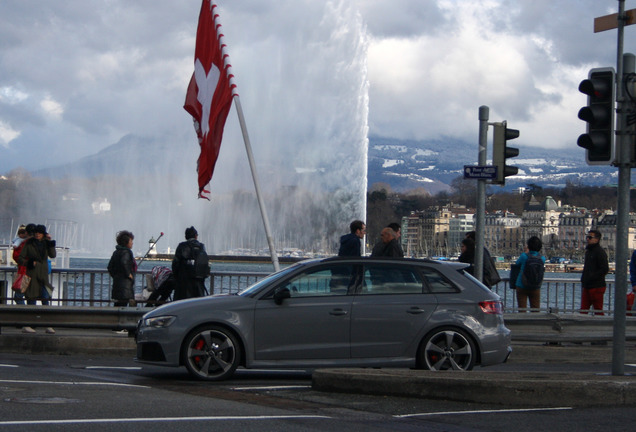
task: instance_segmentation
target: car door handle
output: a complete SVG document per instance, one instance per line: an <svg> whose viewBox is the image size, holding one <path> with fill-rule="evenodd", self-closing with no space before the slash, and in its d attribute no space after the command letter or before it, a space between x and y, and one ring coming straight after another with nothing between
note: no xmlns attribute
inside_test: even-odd
<svg viewBox="0 0 636 432"><path fill-rule="evenodd" d="M335 309L329 312L330 315L338 316L342 316L347 314L348 313L346 310L340 309Z"/></svg>
<svg viewBox="0 0 636 432"><path fill-rule="evenodd" d="M425 313L425 310L419 307L412 307L406 311L408 312L406 313L413 314L420 314Z"/></svg>

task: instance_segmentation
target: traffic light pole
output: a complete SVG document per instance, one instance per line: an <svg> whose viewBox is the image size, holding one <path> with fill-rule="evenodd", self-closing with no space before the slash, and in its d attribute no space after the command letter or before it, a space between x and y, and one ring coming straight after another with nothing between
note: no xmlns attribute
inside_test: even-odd
<svg viewBox="0 0 636 432"><path fill-rule="evenodd" d="M476 209L475 236L474 275L479 281L483 280L484 239L485 217L486 187L486 179L479 179L478 181ZM479 106L479 141L478 164L485 167L487 160L487 146L488 130L489 110L489 106Z"/></svg>
<svg viewBox="0 0 636 432"><path fill-rule="evenodd" d="M626 55L625 64L623 53L624 26L627 18L624 8L624 0L619 0L618 25L617 58L616 95L618 115L616 129L616 157L618 169L617 220L615 284L614 314L612 369L612 375L624 375L626 311L626 303L628 263L628 238L630 219L629 213L630 207L631 153L627 121L627 105L625 98L623 84L624 73L634 72L634 55Z"/></svg>

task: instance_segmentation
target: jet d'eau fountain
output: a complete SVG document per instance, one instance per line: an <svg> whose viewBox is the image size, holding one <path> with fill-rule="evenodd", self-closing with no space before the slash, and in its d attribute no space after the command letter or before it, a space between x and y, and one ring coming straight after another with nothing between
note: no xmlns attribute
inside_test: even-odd
<svg viewBox="0 0 636 432"><path fill-rule="evenodd" d="M355 8L345 0L325 2L306 0L254 9L230 4L218 9L252 144L256 166L277 249L298 248L308 252L334 253L340 235L346 232L351 219L366 217L368 87L366 63L367 45L365 26ZM112 250L116 232L125 229L135 232L135 253L144 253L149 238L161 232L166 234L157 248L161 252L183 240L185 227L195 225L210 254L240 249L267 249L267 244L235 110L230 111L219 158L210 186L211 201L197 199L196 162L199 150L189 115L181 109L190 70L183 77L181 92L170 92L165 96L175 104L174 115L183 119L178 128L165 129L158 125L156 136L140 136L133 131L115 144L93 155L65 165L35 173L38 177L22 176L18 212L14 219L27 222L51 219L74 221L78 235L68 237L73 243L65 246L97 256L108 256ZM192 34L196 29L196 16L192 16ZM149 105L147 115L152 116L153 107Z"/></svg>

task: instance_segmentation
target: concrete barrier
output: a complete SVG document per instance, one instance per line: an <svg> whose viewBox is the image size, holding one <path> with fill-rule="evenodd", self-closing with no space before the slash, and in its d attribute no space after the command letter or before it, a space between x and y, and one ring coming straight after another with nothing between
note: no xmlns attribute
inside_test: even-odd
<svg viewBox="0 0 636 432"><path fill-rule="evenodd" d="M101 307L0 305L0 333L2 326L28 326L68 328L124 330L135 331L139 318L152 309L141 307ZM513 341L546 342L578 342L609 341L613 340L613 316L597 316L581 314L547 313L513 313L504 315L506 326L511 330ZM636 317L626 317L626 340L636 340Z"/></svg>

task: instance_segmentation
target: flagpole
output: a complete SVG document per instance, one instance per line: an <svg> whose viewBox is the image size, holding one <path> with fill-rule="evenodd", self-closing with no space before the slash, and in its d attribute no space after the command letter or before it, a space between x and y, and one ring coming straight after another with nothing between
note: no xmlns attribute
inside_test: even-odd
<svg viewBox="0 0 636 432"><path fill-rule="evenodd" d="M257 198L262 218L273 265L275 271L279 271L280 267L271 232L269 221L261 193L250 141L240 100L235 82L235 78L232 72L232 67L229 61L229 57L226 51L226 46L224 42L224 37L222 33L218 33L218 41L222 54L224 60L225 70L228 77L237 112L242 133ZM222 27L218 21L218 15L214 10L217 6L214 1L211 1L213 17L216 29Z"/></svg>
<svg viewBox="0 0 636 432"><path fill-rule="evenodd" d="M255 188L257 198L263 220L264 227L271 256L275 272L280 270L279 263L270 228L269 221L265 207L265 205L260 192L260 188L252 151L249 137L245 122L244 116L241 105L239 95L235 93L234 97L235 105L239 120L252 176Z"/></svg>

